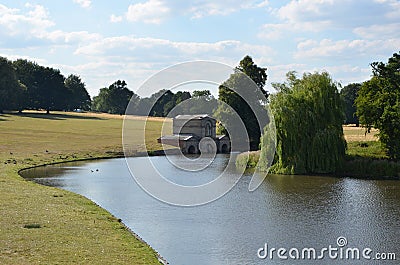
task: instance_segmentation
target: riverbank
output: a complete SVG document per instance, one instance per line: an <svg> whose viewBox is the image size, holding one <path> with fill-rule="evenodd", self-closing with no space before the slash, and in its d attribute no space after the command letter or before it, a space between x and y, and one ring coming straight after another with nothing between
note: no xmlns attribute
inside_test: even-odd
<svg viewBox="0 0 400 265"><path fill-rule="evenodd" d="M371 133L365 134L364 128L352 126L344 126L344 135L347 142L347 147L345 161L341 168L335 173L330 175L337 177L347 177L365 179L391 179L400 180L400 161L390 161L384 151L376 136L378 132L376 129L371 130ZM249 152L248 159L247 158L247 154L242 154L237 157L236 164L239 167L253 168L257 165L261 151Z"/></svg>
<svg viewBox="0 0 400 265"><path fill-rule="evenodd" d="M2 137L0 137L0 215L0 264L35 264L39 263L52 264L64 263L107 264L159 264L157 253L137 238L115 217L89 200L77 194L54 188L42 186L25 180L18 175L18 171L24 168L46 164L78 160L120 156L122 152L121 141L122 119L117 115L108 116L92 114L88 115L73 113L56 112L49 115L38 112L29 112L21 114L0 114L0 129ZM150 119L148 123L148 136L156 139L162 125L162 119ZM155 141L147 147L152 150L160 149ZM145 150L138 138L137 151ZM137 122L144 122L143 118ZM141 132L138 125L138 134Z"/></svg>

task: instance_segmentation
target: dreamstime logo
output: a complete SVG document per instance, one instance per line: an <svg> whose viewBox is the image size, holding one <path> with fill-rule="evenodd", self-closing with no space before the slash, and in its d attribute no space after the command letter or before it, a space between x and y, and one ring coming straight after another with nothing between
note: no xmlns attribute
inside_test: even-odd
<svg viewBox="0 0 400 265"><path fill-rule="evenodd" d="M266 161L268 161L265 172L254 171L249 186L249 191L254 191L263 181L267 174L275 153L276 139L276 132L274 120L264 95L258 86L246 75L234 68L221 63L206 61L193 61L174 65L157 73L144 82L138 90L138 94L153 94L161 90L174 92L184 90L188 87L195 88L218 86L230 77L235 79L234 85L228 87L243 99L248 105L256 118L261 135L268 127L269 144ZM235 166L235 155L230 152L228 164L220 175L208 183L195 186L184 186L173 182L167 179L148 155L141 162L140 168L135 165L130 157L134 155L139 146L145 147L147 152L147 146L161 135L154 136L154 130L150 130L153 122L149 118L141 125L130 116L135 114L136 106L132 99L127 107L123 124L123 145L126 162L132 176L142 189L155 198L162 201L173 205L186 206L202 205L220 198L236 185L243 173L244 169L239 170L238 174L231 174L227 173ZM181 102L169 111L167 118L163 122L162 135L168 135L167 131L171 126L171 119L179 115L207 114L215 119L220 121L230 136L230 148L234 153L248 151L250 140L244 122L232 107L222 101L194 98L189 98ZM213 164L217 151L222 149L216 145L217 137L204 137L197 143L198 147L188 151L199 151L200 156L195 157L187 156L180 144L185 141L191 141L187 134L175 134L170 137L170 145L162 144L164 152L170 164L181 170L194 172L203 170ZM157 105L165 95L159 92L159 97L151 102L146 108L145 113L149 114L156 109ZM218 108L220 114L217 119L210 111ZM171 141L175 141L175 146L181 146L171 151ZM143 131L141 139L137 139L137 130ZM185 124L181 124L181 130Z"/></svg>
<svg viewBox="0 0 400 265"><path fill-rule="evenodd" d="M325 259L338 260L376 260L385 261L396 260L396 253L392 252L376 252L370 248L366 247L361 249L357 247L349 247L347 237L339 236L336 241L336 245L331 245L318 249L313 247L295 248L289 248L291 249L280 247L281 248L271 247L266 243L265 243L264 247L258 249L257 256L260 259L268 259L272 260L276 259L281 260L321 260Z"/></svg>

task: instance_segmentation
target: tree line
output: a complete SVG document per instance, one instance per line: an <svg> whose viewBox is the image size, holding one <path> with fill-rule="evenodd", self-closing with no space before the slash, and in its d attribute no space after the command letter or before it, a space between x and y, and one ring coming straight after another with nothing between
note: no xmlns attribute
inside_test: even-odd
<svg viewBox="0 0 400 265"><path fill-rule="evenodd" d="M277 92L270 96L264 88L267 78L266 69L256 65L250 56L246 56L241 60L234 73L219 86L218 100L229 105L243 120L250 139L250 150L257 150L263 147L263 140L257 119L248 104L263 106L269 102L276 119L278 136L276 165L280 165L278 171L297 173L326 173L334 171L344 156L343 132L340 128L341 124L352 123L366 127L367 131L373 127L379 129L379 140L387 151L388 156L393 159L400 159L400 54L396 53L386 62L372 62L372 78L366 82L350 84L340 89L340 85L333 81L327 72L310 74L306 73L299 79L294 72L287 73L287 82L272 84ZM79 109L120 114L124 114L129 101L132 100L133 114L165 117L175 108L180 108L183 114L198 114L198 110L206 110L221 120L227 111L211 94L209 90L199 90L194 92L161 90L148 97L142 98L129 89L125 81L119 80L107 87L101 88L99 94L91 99L80 77L72 74L65 78L58 69L41 66L36 63L21 59L13 61L0 57L0 113L4 110L44 109L48 110L70 110ZM242 90L243 74L251 78L264 95L264 99L254 98L252 102L246 102L230 88L239 86ZM252 87L242 93L253 94ZM195 100L195 103L183 104L188 99ZM227 133L222 126L220 132ZM264 144L270 141L264 138Z"/></svg>
<svg viewBox="0 0 400 265"><path fill-rule="evenodd" d="M179 108L179 112L175 109L175 113L198 114L200 109L204 113L204 110L208 110L207 114L211 114L214 112L216 104L216 100L209 90L196 90L191 93L187 91L178 91L175 93L167 89L163 89L151 95L151 96L142 98L132 91L128 89L127 84L125 81L118 80L108 87L102 88L100 90L99 95L93 98L92 107L92 111L105 112L115 114L124 114L129 102L131 102L131 108L129 112L131 114L145 116L166 117L174 108ZM187 99L191 99L190 104L185 104Z"/></svg>
<svg viewBox="0 0 400 265"><path fill-rule="evenodd" d="M27 109L35 109L33 110L43 109L49 112L52 110L71 110L78 109L90 110L91 100L84 84L79 76L72 74L65 78L60 72L60 70L49 67L45 67L37 64L37 63L22 59L11 61L4 57L0 57L0 112L7 110L16 110L21 111Z"/></svg>
<svg viewBox="0 0 400 265"><path fill-rule="evenodd" d="M71 74L67 77L63 76L59 70L49 67L42 66L34 62L23 59L19 59L12 61L0 56L0 114L5 110L16 110L20 112L24 110L46 110L48 114L52 110L70 111L77 110L103 112L113 114L124 114L128 104L131 99L135 109L133 114L165 117L175 107L189 98L193 98L196 103L185 107L185 112L195 114L198 109L209 109L209 115L213 113L216 100L212 95L209 90L199 90L191 93L186 91L179 91L175 93L169 90L161 90L148 97L141 98L127 87L127 83L123 80L117 80L108 87L101 88L99 94L92 99L88 93L85 84L78 75Z"/></svg>

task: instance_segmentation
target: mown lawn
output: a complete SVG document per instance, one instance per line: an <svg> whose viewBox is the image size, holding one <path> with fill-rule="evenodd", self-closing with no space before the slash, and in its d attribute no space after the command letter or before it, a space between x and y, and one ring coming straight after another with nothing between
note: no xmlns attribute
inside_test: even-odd
<svg viewBox="0 0 400 265"><path fill-rule="evenodd" d="M122 154L121 136L122 126L121 116L56 112L49 115L38 112L29 112L21 114L0 114L0 264L158 264L156 253L145 244L136 239L118 220L86 198L63 190L39 185L23 179L17 173L20 169L38 165L79 159L117 156ZM150 139L149 149L160 148L156 141L162 126L162 119L153 119L148 122L146 137ZM143 118L137 117L137 134L142 134ZM144 147L138 136L137 151L143 151Z"/></svg>
<svg viewBox="0 0 400 265"><path fill-rule="evenodd" d="M377 137L378 130L372 128L371 133L366 134L364 128L351 126L344 126L344 132L347 143L346 159L342 168L338 170L337 174L341 176L346 176L371 179L379 178L393 178L400 179L400 161L390 161L385 151Z"/></svg>

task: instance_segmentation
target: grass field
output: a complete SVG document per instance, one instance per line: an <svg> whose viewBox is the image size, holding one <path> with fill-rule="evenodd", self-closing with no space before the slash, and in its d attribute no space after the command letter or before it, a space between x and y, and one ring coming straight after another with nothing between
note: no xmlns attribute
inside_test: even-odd
<svg viewBox="0 0 400 265"><path fill-rule="evenodd" d="M69 192L36 184L21 178L17 173L21 169L42 164L90 158L121 156L122 149L121 141L122 117L114 115L55 112L49 115L37 112L27 112L22 114L0 114L0 264L140 264L158 264L156 253L145 244L136 239L118 220L86 198ZM159 148L156 140L161 129L163 119L149 119L147 130L150 141L148 148L153 149ZM144 118L136 117L138 134L142 132ZM143 151L144 147L138 136L137 151Z"/></svg>
<svg viewBox="0 0 400 265"><path fill-rule="evenodd" d="M344 125L343 128L345 138L348 143L351 142L363 142L368 141L366 142L374 141L378 141L378 136L377 138L378 130L376 129L371 129L370 133L365 133L365 128L361 127L357 127L353 125Z"/></svg>

